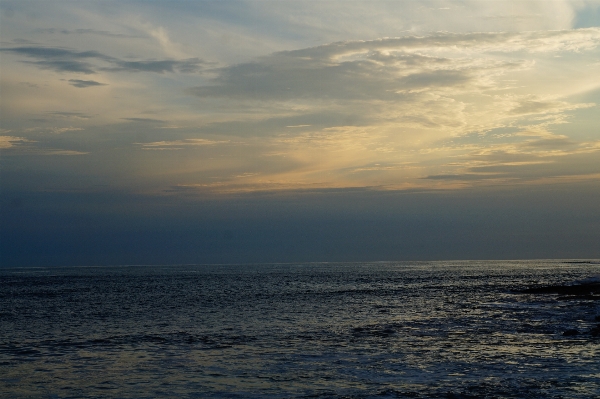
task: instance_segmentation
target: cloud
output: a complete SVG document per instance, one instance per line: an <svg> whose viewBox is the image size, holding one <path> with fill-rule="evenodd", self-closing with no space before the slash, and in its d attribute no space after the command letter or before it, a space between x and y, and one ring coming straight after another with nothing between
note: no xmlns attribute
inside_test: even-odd
<svg viewBox="0 0 600 399"><path fill-rule="evenodd" d="M81 131L85 130L83 128L75 127L61 127L63 128L56 127L52 127L54 128L50 128L50 132L56 134L60 134L71 131Z"/></svg>
<svg viewBox="0 0 600 399"><path fill-rule="evenodd" d="M68 156L85 155L90 153L86 152L71 150L49 149L45 150L41 150L37 152L43 155Z"/></svg>
<svg viewBox="0 0 600 399"><path fill-rule="evenodd" d="M160 26L156 28L147 23L142 23L142 29L144 29L148 35L152 37L157 40L160 46L165 53L172 57L178 58L184 56L185 52L182 50L182 46L176 43L171 40L167 31L164 27Z"/></svg>
<svg viewBox="0 0 600 399"><path fill-rule="evenodd" d="M454 173L426 175L422 180L463 182L469 185L478 184L501 184L509 182L513 184L550 182L558 182L571 179L573 181L581 179L588 180L596 180L600 178L600 172L598 167L589 162L592 155L572 153L570 159L560 158L544 161L536 161L497 163L483 164L458 170Z"/></svg>
<svg viewBox="0 0 600 399"><path fill-rule="evenodd" d="M487 174L481 173L476 174L474 173L465 173L463 174L443 174L431 175L424 177L424 179L435 180L448 180L455 181L453 180L468 181L477 181L486 179L493 179L504 178L508 176L496 173L491 173Z"/></svg>
<svg viewBox="0 0 600 399"><path fill-rule="evenodd" d="M190 94L204 98L227 98L252 101L310 101L314 100L350 102L355 101L413 102L421 97L424 92L435 90L444 90L465 91L489 85L489 81L493 76L524 67L524 63L495 61L481 62L457 62L447 59L443 60L408 54L387 57L385 62L374 60L372 55L367 60L346 61L338 63L312 65L311 60L298 60L287 65L272 65L257 63L242 64L222 69L212 85L195 87L188 90Z"/></svg>
<svg viewBox="0 0 600 399"><path fill-rule="evenodd" d="M198 72L203 69L205 62L197 58L192 58L181 60L166 59L162 60L144 60L128 61L109 56L96 51L78 51L56 47L29 46L25 47L4 48L0 51L10 52L32 58L37 61L22 61L34 65L42 69L48 69L60 72L73 72L87 74L94 74L100 71L152 72L157 73L173 72L188 73Z"/></svg>
<svg viewBox="0 0 600 399"><path fill-rule="evenodd" d="M590 179L592 175L597 176L600 171L598 164L595 160L596 152L600 152L600 142L577 142L565 136L553 134L548 132L533 139L528 139L516 142L493 144L468 144L463 147L464 153L460 147L454 148L455 154L450 158L455 160L440 166L444 173L430 173L421 179L437 181L459 181L468 184L491 184L546 181L551 178L559 176L586 175L586 179Z"/></svg>
<svg viewBox="0 0 600 399"><path fill-rule="evenodd" d="M526 96L516 97L513 100L512 108L508 110L508 114L521 116L531 114L542 114L561 113L570 110L592 107L596 105L592 103L586 103L574 104L563 101L559 101L552 99L543 99L530 94Z"/></svg>
<svg viewBox="0 0 600 399"><path fill-rule="evenodd" d="M115 66L106 68L102 70L111 71L145 72L153 72L158 73L171 72L192 73L200 71L204 62L197 58L190 58L185 60L155 60L133 61L127 61L117 60L113 62Z"/></svg>
<svg viewBox="0 0 600 399"><path fill-rule="evenodd" d="M180 140L166 141L161 141L145 143L134 143L141 146L145 150L179 150L185 147L190 146L212 146L212 145L228 143L230 141L219 141L204 139L184 139Z"/></svg>
<svg viewBox="0 0 600 399"><path fill-rule="evenodd" d="M248 62L213 70L219 75L212 80L212 84L189 89L189 93L202 98L218 97L268 101L307 99L331 99L396 101L406 95L434 89L465 89L490 86L493 78L509 71L532 67L531 63L523 60L506 60L489 53L496 52L514 53L519 52L529 53L590 50L600 45L600 28L585 29L550 32L443 34L419 37L412 36L364 41L340 42L306 49L280 52ZM513 110L521 113L534 110L537 104L532 103Z"/></svg>
<svg viewBox="0 0 600 399"><path fill-rule="evenodd" d="M402 168L410 167L415 163L368 163L370 164L363 165L355 168L351 168L350 171L352 173L370 172L377 171L385 171L396 170Z"/></svg>
<svg viewBox="0 0 600 399"><path fill-rule="evenodd" d="M70 119L71 118L77 119L81 119L85 120L93 117L90 115L79 112L49 112L49 114L57 117Z"/></svg>
<svg viewBox="0 0 600 399"><path fill-rule="evenodd" d="M375 185L382 187L466 187L484 181L497 184L546 176L556 172L546 168L560 156L574 162L579 153L594 151L594 147L552 132L554 126L570 122L568 112L595 106L590 103L574 103L568 96L569 84L557 84L548 89L548 80L559 71L553 55L560 54L571 61L569 71L562 73L562 82L576 81L578 68L586 68L592 50L600 44L600 29L504 33L440 33L429 36L341 42L299 50L279 52L244 63L211 70L217 75L206 85L192 88L187 92L202 99L203 103L261 104L265 109L256 112L264 118L232 115L231 119L239 118L239 128L234 122L222 123L222 131L239 132L246 136L264 138L266 148L262 154L282 166L289 162L289 170L280 172L268 170L247 179L248 188L254 183L258 189L311 185L350 187ZM588 87L594 76L586 72L582 77L583 87ZM273 109L287 106L288 115L281 117ZM204 126L213 134L222 132L216 124ZM221 179L218 186L223 189L236 183ZM317 120L320 113L341 117ZM217 186L206 181L202 187Z"/></svg>
<svg viewBox="0 0 600 399"><path fill-rule="evenodd" d="M33 62L29 61L22 61L25 63L32 64L36 66L41 69L46 69L53 70L59 72L72 72L86 74L95 74L96 72L93 68L91 64L86 62L69 60L54 60L46 61L42 60Z"/></svg>
<svg viewBox="0 0 600 399"><path fill-rule="evenodd" d="M121 119L126 120L132 122L146 123L159 124L165 123L165 121L163 120L151 118L143 118L132 117L128 118L123 118Z"/></svg>
<svg viewBox="0 0 600 399"><path fill-rule="evenodd" d="M91 80L70 79L69 81L71 85L76 87L79 88L84 88L98 86L105 86L106 84Z"/></svg>
<svg viewBox="0 0 600 399"><path fill-rule="evenodd" d="M570 140L566 137L562 136L563 137L554 137L544 138L536 140L527 141L520 145L523 147L535 149L562 149L574 146L578 144Z"/></svg>
<svg viewBox="0 0 600 399"><path fill-rule="evenodd" d="M589 66L600 40L600 29L559 31L496 33L445 33L361 41L347 41L260 56L219 68L197 58L176 57L180 47L164 30L152 28L165 59L111 57L132 52L130 47L119 48L118 54L97 46L98 51L78 51L70 48L16 45L4 50L13 59L60 71L154 73L123 79L71 79L67 82L82 89L107 82L117 91L95 90L94 96L77 96L88 93L71 90L63 83L46 90L58 93L61 88L69 99L58 108L52 96L26 115L55 116L53 125L85 126L87 141L108 140L137 162L147 162L148 176L155 172L153 185L207 187L218 191L239 190L245 191L345 187L464 187L484 181L499 183L552 175L550 168L561 157L573 163L578 155L598 151L597 146L562 126L583 113L595 96L572 95L597 84ZM201 70L204 75L159 77L160 73L189 73ZM47 140L49 127L31 134L31 138ZM62 143L80 136L76 132L53 138ZM94 114L94 126L77 119ZM193 96L181 96L181 87L193 86L186 91ZM172 30L172 38L182 39L180 30ZM9 134L29 137L23 129ZM68 112L52 114L47 111L57 109ZM80 35L100 34L80 31ZM82 103L90 97L95 103Z"/></svg>
<svg viewBox="0 0 600 399"><path fill-rule="evenodd" d="M91 63L86 60L95 59L107 61L111 58L95 51L89 51L81 52L53 47L39 47L29 46L27 47L3 48L0 51L10 52L32 58L37 59L37 61L25 61L23 62L35 65L42 69L49 69L61 72L74 72L86 74L92 74L96 73Z"/></svg>
<svg viewBox="0 0 600 399"><path fill-rule="evenodd" d="M121 33L115 33L107 31L90 29L76 29L72 30L64 29L49 28L47 29L37 29L35 33L48 34L53 34L76 35L94 35L107 37L118 38L146 38L146 36L134 35L127 34Z"/></svg>
<svg viewBox="0 0 600 399"><path fill-rule="evenodd" d="M31 142L31 141L27 139L22 137L8 136L2 136L4 135L0 136L0 149L5 149L15 147L20 145L24 143Z"/></svg>
<svg viewBox="0 0 600 399"><path fill-rule="evenodd" d="M27 139L22 137L8 136L0 136L0 148L5 150L9 149L14 150L19 150L19 153L26 153L40 155L56 155L60 156L83 155L88 154L88 152L84 152L72 150L57 149L49 148L34 148L27 144L36 143L36 141Z"/></svg>

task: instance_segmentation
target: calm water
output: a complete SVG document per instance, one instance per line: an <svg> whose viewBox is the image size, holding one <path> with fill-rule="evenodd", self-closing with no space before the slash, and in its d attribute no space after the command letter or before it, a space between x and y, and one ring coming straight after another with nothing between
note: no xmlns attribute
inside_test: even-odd
<svg viewBox="0 0 600 399"><path fill-rule="evenodd" d="M464 262L131 267L0 269L0 396L20 398L142 397L247 398L488 398L591 398L600 395L600 339L587 333L599 322L593 320L600 312L600 300L560 300L554 295L519 295L513 291L530 286L568 282L600 273L600 264L580 264L555 261ZM581 332L575 336L562 336L570 328Z"/></svg>

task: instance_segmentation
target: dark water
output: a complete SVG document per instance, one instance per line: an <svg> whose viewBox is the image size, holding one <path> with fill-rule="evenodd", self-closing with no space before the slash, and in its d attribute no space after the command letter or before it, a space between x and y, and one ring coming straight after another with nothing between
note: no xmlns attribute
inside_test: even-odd
<svg viewBox="0 0 600 399"><path fill-rule="evenodd" d="M456 262L201 266L0 269L0 396L20 398L144 397L247 398L591 398L600 395L600 339L590 334L600 313L600 301L581 299L561 300L554 295L517 294L513 291L530 286L568 282L600 273L600 265L554 261L515 261L507 262ZM579 335L563 336L568 329L577 329Z"/></svg>

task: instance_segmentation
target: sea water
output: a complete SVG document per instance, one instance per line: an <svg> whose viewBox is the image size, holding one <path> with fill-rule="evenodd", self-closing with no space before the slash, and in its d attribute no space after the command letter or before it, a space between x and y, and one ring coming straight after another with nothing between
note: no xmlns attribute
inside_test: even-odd
<svg viewBox="0 0 600 399"><path fill-rule="evenodd" d="M457 261L443 262L313 263L309 264L144 266L45 268L0 268L0 396L15 398L89 398L94 397L149 398L157 397L228 398L589 398L600 396L600 338L590 334L600 313L600 301L582 298L564 300L554 295L521 294L519 289L580 280L600 272L600 262L534 261ZM578 335L563 335L566 330L578 330Z"/></svg>

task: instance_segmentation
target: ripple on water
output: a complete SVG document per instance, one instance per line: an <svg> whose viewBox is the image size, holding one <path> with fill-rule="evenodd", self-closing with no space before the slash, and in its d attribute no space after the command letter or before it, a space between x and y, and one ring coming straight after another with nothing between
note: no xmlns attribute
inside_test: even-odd
<svg viewBox="0 0 600 399"><path fill-rule="evenodd" d="M562 298L560 293L522 293L530 286L550 286L598 274L598 264L571 264L554 261L516 262L456 262L349 264L269 265L215 267L202 266L135 268L61 268L48 272L6 269L0 272L0 388L12 397L152 397L156 396L273 398L304 397L384 398L388 397L505 398L589 398L599 395L600 377L598 320L600 301L585 297ZM578 334L564 334L573 329Z"/></svg>

